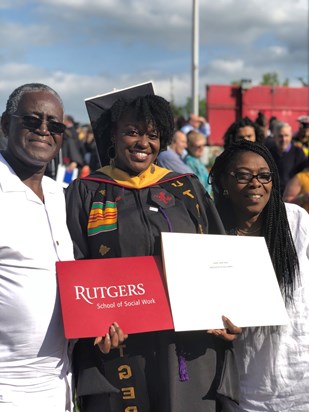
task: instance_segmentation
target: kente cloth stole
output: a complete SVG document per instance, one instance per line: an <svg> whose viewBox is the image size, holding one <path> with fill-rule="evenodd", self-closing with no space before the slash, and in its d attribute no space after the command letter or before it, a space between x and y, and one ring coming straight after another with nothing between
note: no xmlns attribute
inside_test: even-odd
<svg viewBox="0 0 309 412"><path fill-rule="evenodd" d="M89 215L88 224L88 239L90 246L91 254L91 258L114 257L119 256L119 243L117 227L118 221L118 211L117 204L123 195L123 190L140 190L136 189L125 188L107 177L98 175L88 176L83 180L90 180L99 182L100 184L94 196ZM198 233L207 233L208 227L205 209L201 204L203 201L202 196L197 194L190 178L185 175L175 175L175 173L170 173L155 184L148 186L150 190L154 186L158 191L158 187L161 188L184 202Z"/></svg>

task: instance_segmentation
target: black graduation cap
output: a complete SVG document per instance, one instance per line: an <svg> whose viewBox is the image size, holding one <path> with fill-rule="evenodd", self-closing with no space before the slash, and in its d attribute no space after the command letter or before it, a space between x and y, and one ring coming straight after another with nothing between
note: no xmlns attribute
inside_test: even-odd
<svg viewBox="0 0 309 412"><path fill-rule="evenodd" d="M149 82L143 83L126 88L112 91L108 93L92 97L85 99L85 103L97 146L99 154L103 142L100 142L101 136L98 135L97 128L97 122L101 115L106 111L110 109L117 100L122 99L129 100L133 100L136 98L145 96L150 95L154 95L153 83L151 81ZM101 163L102 165L102 159L100 159Z"/></svg>

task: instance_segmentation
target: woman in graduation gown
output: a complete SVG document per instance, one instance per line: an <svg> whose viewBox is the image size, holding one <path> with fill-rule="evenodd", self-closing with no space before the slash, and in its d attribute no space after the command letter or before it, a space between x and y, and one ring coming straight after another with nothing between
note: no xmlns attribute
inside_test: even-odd
<svg viewBox="0 0 309 412"><path fill-rule="evenodd" d="M158 153L166 148L172 137L174 129L173 116L167 100L149 93L139 86L138 97L132 98L129 89L115 93L108 109L104 109L95 123L91 118L101 161L103 167L86 178L74 181L67 190L68 225L75 247L75 259L108 258L138 256L152 256L161 254L160 232L208 233L224 233L222 223L210 198L194 175L180 175L155 165ZM112 411L166 412L199 411L214 412L225 410L223 404L238 401L238 379L231 342L240 331L228 321L227 328L215 334L204 331L176 333L172 330L129 335L122 345L123 333L115 323L99 345L94 345L94 339L80 339L75 346L73 356L77 401L81 412ZM105 343L113 348L109 351L101 345Z"/></svg>

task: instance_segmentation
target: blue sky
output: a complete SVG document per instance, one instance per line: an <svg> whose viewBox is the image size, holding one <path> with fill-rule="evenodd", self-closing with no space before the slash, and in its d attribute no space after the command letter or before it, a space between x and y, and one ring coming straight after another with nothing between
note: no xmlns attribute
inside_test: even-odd
<svg viewBox="0 0 309 412"><path fill-rule="evenodd" d="M153 79L156 92L169 100L174 99L177 104L183 104L191 93L191 30L192 0L182 0L0 0L0 103L3 110L8 96L14 88L24 83L36 81L46 83L59 92L63 99L67 113L73 115L77 121L84 122L88 121L84 102L85 98ZM206 84L228 84L232 81L249 77L257 85L265 72L277 72L281 81L289 78L290 84L299 86L298 76L308 80L308 0L199 0L199 83L200 97L204 96Z"/></svg>

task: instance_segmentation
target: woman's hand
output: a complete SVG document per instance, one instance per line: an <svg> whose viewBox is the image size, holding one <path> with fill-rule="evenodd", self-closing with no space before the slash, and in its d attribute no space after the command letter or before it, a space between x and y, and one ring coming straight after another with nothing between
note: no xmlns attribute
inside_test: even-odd
<svg viewBox="0 0 309 412"><path fill-rule="evenodd" d="M209 333L221 338L227 341L234 341L242 331L243 330L239 327L235 326L227 317L223 316L222 315L223 324L224 322L225 329L218 329L208 330L207 333Z"/></svg>
<svg viewBox="0 0 309 412"><path fill-rule="evenodd" d="M109 332L103 337L97 337L94 342L94 345L98 345L99 348L102 353L107 354L109 353L111 349L117 348L123 343L125 339L127 339L128 335L124 334L122 330L116 322L114 322L110 327Z"/></svg>

